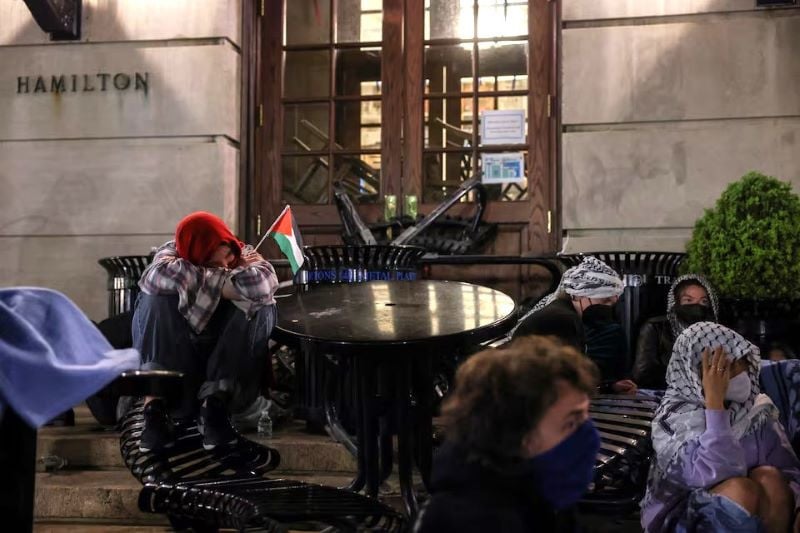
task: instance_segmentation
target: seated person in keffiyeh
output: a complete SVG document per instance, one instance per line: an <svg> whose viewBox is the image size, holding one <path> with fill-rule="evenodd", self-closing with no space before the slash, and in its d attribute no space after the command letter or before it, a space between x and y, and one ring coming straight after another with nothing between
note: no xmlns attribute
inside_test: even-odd
<svg viewBox="0 0 800 533"><path fill-rule="evenodd" d="M662 390L666 388L665 375L675 339L685 328L694 323L702 321L718 322L718 306L716 294L709 282L702 276L694 274L687 274L676 279L671 286L667 296L667 312L665 316L658 316L650 319L642 325L639 334L633 371L633 378L640 387L650 389L658 389Z"/></svg>
<svg viewBox="0 0 800 533"><path fill-rule="evenodd" d="M613 305L617 302L624 288L621 278L613 269L595 257L587 256L580 264L565 271L556 291L546 296L528 313L518 323L510 335L514 338L532 334L555 336L584 353L598 365L603 381L618 393L635 394L637 385L626 378L627 351L624 333L620 324L615 318Z"/></svg>
<svg viewBox="0 0 800 533"><path fill-rule="evenodd" d="M800 525L796 517L800 496L800 463L789 445L784 430L778 421L775 407L766 395L759 394L759 349L733 331L713 322L699 322L688 327L677 338L667 372L667 390L652 422L653 458L641 515L642 524L647 532L672 532L705 531L786 533L794 522L795 532Z"/></svg>
<svg viewBox="0 0 800 533"><path fill-rule="evenodd" d="M267 343L276 319L274 295L278 282L274 269L262 256L240 242L220 218L210 213L196 212L185 217L177 226L175 238L162 246L142 276L139 285L142 291L136 303L133 320L133 345L141 352L142 368L183 371L186 388L182 403L172 414L179 416L194 416L199 406L198 427L204 436L204 447L210 450L218 445L236 442L237 435L229 420L230 409L236 412L251 404L260 392L260 382L266 362ZM158 398L146 398L141 449L147 451L169 446L174 440L174 429L164 402Z"/></svg>

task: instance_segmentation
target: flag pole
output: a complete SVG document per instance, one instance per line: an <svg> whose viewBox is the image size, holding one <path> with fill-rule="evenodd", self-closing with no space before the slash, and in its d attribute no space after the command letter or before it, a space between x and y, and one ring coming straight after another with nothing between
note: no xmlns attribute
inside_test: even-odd
<svg viewBox="0 0 800 533"><path fill-rule="evenodd" d="M278 222L289 209L290 207L288 203L279 215L272 224L266 231L258 243L254 248L254 251L257 251L266 239Z"/></svg>

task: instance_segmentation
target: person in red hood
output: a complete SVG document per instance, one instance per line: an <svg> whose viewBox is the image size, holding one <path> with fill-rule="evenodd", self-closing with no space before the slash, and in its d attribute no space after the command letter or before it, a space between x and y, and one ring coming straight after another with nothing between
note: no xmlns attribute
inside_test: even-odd
<svg viewBox="0 0 800 533"><path fill-rule="evenodd" d="M184 373L185 393L180 405L171 414L184 417L198 413L198 427L204 436L203 446L210 451L217 446L235 443L238 436L230 421L229 412L242 410L254 401L259 392L259 377L266 361L267 343L276 319L274 295L279 283L272 265L250 247L243 244L218 216L206 212L194 212L182 219L177 226L174 239L160 247L139 281L141 292L136 302L133 319L133 346L140 351L142 368L180 371ZM167 447L174 443L175 433L171 417L163 398L145 398L144 425L140 447L145 452Z"/></svg>

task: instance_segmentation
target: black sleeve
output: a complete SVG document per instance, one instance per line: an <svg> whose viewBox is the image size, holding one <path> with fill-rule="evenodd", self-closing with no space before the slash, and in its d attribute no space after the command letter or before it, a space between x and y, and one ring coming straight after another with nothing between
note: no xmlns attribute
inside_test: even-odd
<svg viewBox="0 0 800 533"><path fill-rule="evenodd" d="M566 313L553 312L546 308L527 318L517 329L514 334L514 338L532 335L553 336L558 337L561 341L574 347L583 353L585 349L584 333L580 324L571 316Z"/></svg>
<svg viewBox="0 0 800 533"><path fill-rule="evenodd" d="M658 356L659 342L659 333L657 328L654 323L648 321L642 327L637 341L636 354L633 370L633 380L641 388L663 388L666 371Z"/></svg>

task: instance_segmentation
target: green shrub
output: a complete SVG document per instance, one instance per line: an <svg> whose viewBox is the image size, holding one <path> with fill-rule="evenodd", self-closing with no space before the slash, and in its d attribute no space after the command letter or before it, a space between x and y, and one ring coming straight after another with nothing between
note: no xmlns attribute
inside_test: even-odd
<svg viewBox="0 0 800 533"><path fill-rule="evenodd" d="M684 264L684 271L703 273L724 297L743 298L800 298L800 198L792 192L791 185L757 172L751 172L727 187L712 209L708 209L695 225L691 239L687 245L687 258Z"/></svg>

